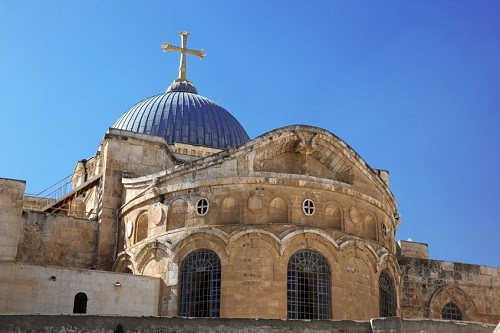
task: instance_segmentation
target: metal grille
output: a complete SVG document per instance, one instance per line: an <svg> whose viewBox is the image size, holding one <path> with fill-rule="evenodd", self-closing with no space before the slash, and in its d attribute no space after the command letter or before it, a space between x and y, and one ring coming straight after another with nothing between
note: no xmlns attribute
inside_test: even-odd
<svg viewBox="0 0 500 333"><path fill-rule="evenodd" d="M455 320L462 320L462 314L460 310L457 305L452 302L448 302L443 308L441 313L442 317L442 319Z"/></svg>
<svg viewBox="0 0 500 333"><path fill-rule="evenodd" d="M86 294L81 292L75 295L73 313L78 314L85 314L87 311L87 303L88 299Z"/></svg>
<svg viewBox="0 0 500 333"><path fill-rule="evenodd" d="M380 317L387 317L396 316L396 300L394 288L391 277L386 271L382 271L380 275L379 282L379 295Z"/></svg>
<svg viewBox="0 0 500 333"><path fill-rule="evenodd" d="M199 250L188 255L182 263L180 273L180 296L179 300L180 316L195 317L219 317L220 311L220 294L221 272L221 266L219 258L214 252L207 250Z"/></svg>
<svg viewBox="0 0 500 333"><path fill-rule="evenodd" d="M330 292L330 270L327 262L320 254L310 251L302 251L294 254L291 258L288 265L288 282L287 307L289 319L331 319Z"/></svg>

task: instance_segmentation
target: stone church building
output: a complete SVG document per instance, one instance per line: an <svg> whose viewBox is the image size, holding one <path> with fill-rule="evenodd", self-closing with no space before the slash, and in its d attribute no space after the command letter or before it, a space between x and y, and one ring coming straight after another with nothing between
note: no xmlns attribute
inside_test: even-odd
<svg viewBox="0 0 500 333"><path fill-rule="evenodd" d="M141 316L330 320L368 320L379 317L451 320L497 324L500 320L500 268L428 259L427 244L396 240L395 235L400 221L396 200L390 189L389 172L372 167L344 141L326 129L300 125L278 128L251 140L242 125L226 109L200 94L186 76L186 55L204 56L204 52L187 49L187 33L181 33L182 47L162 44L163 50L181 52L179 76L164 93L143 99L122 114L105 134L93 158L78 161L70 179L71 189L58 197L36 197L25 194L25 181L0 178L0 314L67 314Z"/></svg>

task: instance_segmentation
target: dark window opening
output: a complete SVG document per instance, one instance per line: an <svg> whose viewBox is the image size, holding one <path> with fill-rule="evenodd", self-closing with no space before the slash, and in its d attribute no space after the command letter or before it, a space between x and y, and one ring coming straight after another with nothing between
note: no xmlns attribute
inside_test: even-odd
<svg viewBox="0 0 500 333"><path fill-rule="evenodd" d="M293 255L289 261L288 270L288 286L287 307L289 319L331 319L330 302L330 269L325 259L320 255L311 251L301 251Z"/></svg>
<svg viewBox="0 0 500 333"><path fill-rule="evenodd" d="M196 205L196 210L198 215L203 216L207 214L209 208L209 204L207 199L206 198L202 198L200 199L199 199Z"/></svg>
<svg viewBox="0 0 500 333"><path fill-rule="evenodd" d="M448 302L443 308L441 313L442 317L442 319L453 320L462 320L462 314L460 310L457 305L452 302Z"/></svg>
<svg viewBox="0 0 500 333"><path fill-rule="evenodd" d="M181 265L180 276L180 296L179 300L180 316L195 317L219 317L220 313L220 278L221 272L220 261L218 257L214 252L207 250L199 250L187 256Z"/></svg>
<svg viewBox="0 0 500 333"><path fill-rule="evenodd" d="M314 214L315 210L314 202L313 201L309 199L305 199L303 202L303 211L305 215L310 216Z"/></svg>
<svg viewBox="0 0 500 333"><path fill-rule="evenodd" d="M74 302L73 313L78 314L83 314L87 313L87 303L88 299L86 294L81 292L76 294L74 298Z"/></svg>
<svg viewBox="0 0 500 333"><path fill-rule="evenodd" d="M382 271L379 280L379 295L380 317L389 317L396 316L396 299L395 292L392 280L390 276L386 271Z"/></svg>

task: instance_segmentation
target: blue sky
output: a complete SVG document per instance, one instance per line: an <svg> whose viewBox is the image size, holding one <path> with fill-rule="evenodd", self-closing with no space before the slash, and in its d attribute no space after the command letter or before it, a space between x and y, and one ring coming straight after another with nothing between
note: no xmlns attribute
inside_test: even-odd
<svg viewBox="0 0 500 333"><path fill-rule="evenodd" d="M252 138L276 128L293 124L305 124L325 128L344 140L360 154L371 167L390 170L391 186L403 219L396 238L429 243L431 257L437 259L500 266L498 242L500 235L500 130L500 1L388 1L285 1L281 0L227 1L62 1L6 0L0 2L0 80L1 120L0 177L27 180L27 193L37 193L71 173L77 161L94 155L105 132L121 114L138 101L164 91L177 75L179 56L174 53L163 53L160 46L164 40L179 46L179 31L186 30L192 33L187 47L206 50L207 56L202 60L192 57L188 61L187 76L203 95L225 107L240 121Z"/></svg>

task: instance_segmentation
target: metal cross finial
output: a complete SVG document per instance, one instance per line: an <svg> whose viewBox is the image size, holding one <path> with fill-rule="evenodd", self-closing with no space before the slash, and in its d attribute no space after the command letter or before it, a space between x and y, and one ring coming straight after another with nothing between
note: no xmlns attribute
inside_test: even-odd
<svg viewBox="0 0 500 333"><path fill-rule="evenodd" d="M202 60L205 55L204 49L198 51L189 49L187 49L187 39L190 34L182 30L179 34L180 34L181 38L181 47L174 46L164 42L161 46L164 52L171 51L181 52L180 66L179 69L179 78L175 81L187 81L186 76L186 55L189 54L197 56Z"/></svg>

